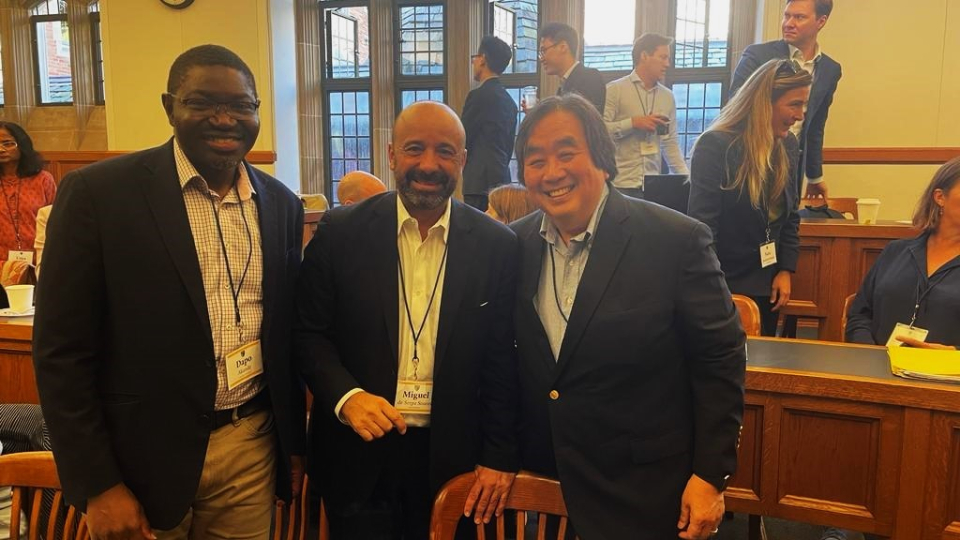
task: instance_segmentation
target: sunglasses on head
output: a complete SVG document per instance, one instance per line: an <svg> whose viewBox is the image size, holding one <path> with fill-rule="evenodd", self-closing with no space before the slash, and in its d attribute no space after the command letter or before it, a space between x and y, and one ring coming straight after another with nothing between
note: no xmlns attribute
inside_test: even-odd
<svg viewBox="0 0 960 540"><path fill-rule="evenodd" d="M776 78L793 76L798 74L803 68L794 60L781 60L777 68L775 75Z"/></svg>

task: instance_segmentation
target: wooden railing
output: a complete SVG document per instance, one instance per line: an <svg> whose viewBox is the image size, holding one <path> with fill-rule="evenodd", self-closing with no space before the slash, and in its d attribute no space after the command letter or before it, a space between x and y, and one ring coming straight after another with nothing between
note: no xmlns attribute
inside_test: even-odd
<svg viewBox="0 0 960 540"><path fill-rule="evenodd" d="M887 165L908 164L912 165L931 164L939 165L955 157L960 156L960 148L956 147L855 147L851 148L824 148L824 164L843 164L847 165L860 164L872 164Z"/></svg>
<svg viewBox="0 0 960 540"><path fill-rule="evenodd" d="M42 154L46 163L45 167L53 176L55 181L59 183L63 176L72 171L96 162L130 153L125 151L43 151ZM248 161L255 165L273 164L276 160L276 153L272 151L252 151L247 156Z"/></svg>

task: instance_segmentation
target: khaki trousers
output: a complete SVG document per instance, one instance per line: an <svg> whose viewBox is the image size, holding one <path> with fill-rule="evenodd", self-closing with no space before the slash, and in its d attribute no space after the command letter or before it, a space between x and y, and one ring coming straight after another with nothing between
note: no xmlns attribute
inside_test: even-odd
<svg viewBox="0 0 960 540"><path fill-rule="evenodd" d="M153 530L159 540L228 539L267 539L269 535L275 498L276 463L273 413L268 411L262 411L224 426L211 433L197 495L187 514L178 526L168 531Z"/></svg>

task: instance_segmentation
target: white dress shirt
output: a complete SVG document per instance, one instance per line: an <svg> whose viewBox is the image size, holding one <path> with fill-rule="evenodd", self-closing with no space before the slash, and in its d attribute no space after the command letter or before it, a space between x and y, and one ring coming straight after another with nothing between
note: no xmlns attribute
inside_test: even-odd
<svg viewBox="0 0 960 540"><path fill-rule="evenodd" d="M635 71L627 76L608 83L603 117L608 130L616 145L616 158L618 173L613 183L618 188L641 188L645 174L661 174L661 155L665 157L672 172L676 174L690 174L680 148L677 133L676 106L674 96L669 89L658 83L648 90ZM632 124L632 117L659 114L669 118L669 132L665 135L635 129ZM641 147L642 142L655 145L657 153L645 155Z"/></svg>
<svg viewBox="0 0 960 540"><path fill-rule="evenodd" d="M398 340L398 381L415 379L425 383L432 383L440 308L446 268L445 255L450 224L451 204L449 200L441 217L429 230L425 239L421 239L418 221L411 216L398 195L397 200L397 244L400 263L397 270L399 327ZM406 425L416 427L428 427L430 423L430 413L424 414L403 414ZM355 388L345 394L336 405L335 414L342 420L340 414L343 404L353 395L364 390ZM414 332L421 332L416 342L417 362L414 361ZM397 396L380 396L392 401Z"/></svg>

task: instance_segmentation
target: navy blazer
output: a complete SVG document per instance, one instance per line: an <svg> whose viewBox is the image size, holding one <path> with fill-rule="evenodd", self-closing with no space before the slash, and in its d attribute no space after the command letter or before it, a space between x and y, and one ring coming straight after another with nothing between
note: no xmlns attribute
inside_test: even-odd
<svg viewBox="0 0 960 540"><path fill-rule="evenodd" d="M34 332L34 361L43 414L48 426L66 501L83 508L88 499L123 481L135 493L152 527L170 530L181 521L196 495L211 430L217 384L217 371L202 275L177 172L171 140L165 145L97 163L70 173L62 181L48 223L43 276L38 286ZM263 318L261 336L266 381L269 387L278 441L277 495L290 498L290 455L305 454L305 408L303 392L291 364L294 291L302 247L303 207L299 199L277 180L245 163L256 194L263 255Z"/></svg>
<svg viewBox="0 0 960 540"><path fill-rule="evenodd" d="M578 63L574 69L558 90L557 95L563 95L570 93L578 93L592 103L601 116L603 115L606 98L606 84L601 73L597 69L585 67L582 63Z"/></svg>
<svg viewBox="0 0 960 540"><path fill-rule="evenodd" d="M734 134L710 131L701 136L694 149L691 164L691 186L688 205L688 215L709 225L715 239L717 254L731 292L751 296L768 296L771 292L773 279L780 270L795 272L799 255L799 231L798 196L795 171L798 155L796 138L790 133L784 141L790 161L789 181L783 193L785 212L774 222L770 224L770 239L777 243L777 264L761 269L760 245L766 241L767 213L753 207L746 187L736 190L726 189L722 187L731 185L742 160L742 146L733 142Z"/></svg>
<svg viewBox="0 0 960 540"><path fill-rule="evenodd" d="M816 64L814 81L811 91L800 140L800 147L803 158L797 170L798 188L804 177L819 178L823 176L823 145L825 126L830 108L842 73L840 64L826 54L822 54ZM774 59L789 59L789 46L785 41L779 40L760 44L750 45L743 53L735 71L731 87L731 95L737 91L755 70L768 61Z"/></svg>
<svg viewBox="0 0 960 540"><path fill-rule="evenodd" d="M485 195L493 188L511 181L509 163L512 156L517 122L517 106L497 77L493 77L468 93L461 117L466 133L467 157L463 172L463 193L471 195Z"/></svg>
<svg viewBox="0 0 960 540"><path fill-rule="evenodd" d="M882 345L886 343L897 323L909 324L913 315L919 291L924 292L933 286L920 303L915 326L929 330L926 342L950 345L960 348L960 256L942 265L932 276L927 277L927 243L930 233L924 233L915 238L896 240L886 246L868 273L854 301L849 308L845 339L849 342Z"/></svg>
<svg viewBox="0 0 960 540"><path fill-rule="evenodd" d="M328 503L342 505L367 501L399 436L395 430L375 441L366 442L333 414L337 403L351 389L360 388L394 403L397 383L399 304L396 192L374 196L360 204L333 209L322 217L315 235L307 247L299 282L296 345L300 371L315 396L311 417L308 471ZM511 230L461 202L452 199L447 258L435 351L434 384L430 433L430 484L435 491L456 475L474 470L477 464L503 471L519 470L515 436L517 382L512 317L516 284L517 242Z"/></svg>
<svg viewBox="0 0 960 540"><path fill-rule="evenodd" d="M611 188L576 295L557 361L555 360L537 310L537 294L546 247L540 232L542 210L511 224L518 236L522 254L515 318L520 370L520 437L523 468L559 478L572 522L581 538L659 540L676 537L681 495L692 472L715 484L736 471L737 441L742 420L746 353L745 336L713 250L709 231L703 224L662 206L626 197Z"/></svg>

